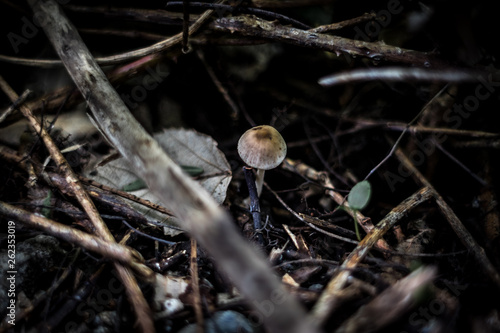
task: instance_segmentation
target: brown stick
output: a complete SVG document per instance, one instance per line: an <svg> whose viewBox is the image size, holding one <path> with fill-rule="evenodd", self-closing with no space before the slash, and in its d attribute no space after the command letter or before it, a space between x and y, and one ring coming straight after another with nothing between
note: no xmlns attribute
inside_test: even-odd
<svg viewBox="0 0 500 333"><path fill-rule="evenodd" d="M270 191L285 209L292 214L295 218L304 223L313 229L318 231L330 237L338 239L345 242L354 244L358 244L360 242L344 237L340 236L324 230L319 227L330 228L335 228L335 225L330 225L325 221L312 217L308 216L304 214L295 212L292 208L287 205L280 196L265 183L266 188Z"/></svg>
<svg viewBox="0 0 500 333"><path fill-rule="evenodd" d="M214 29L224 32L237 33L246 36L261 38L266 38L274 41L287 43L299 46L320 49L338 54L346 53L350 55L370 58L379 61L390 61L434 68L447 66L446 62L437 58L430 54L401 48L381 43L367 42L312 32L282 25L278 23L263 20L259 18L243 15L233 17L225 17L216 19L213 24Z"/></svg>
<svg viewBox="0 0 500 333"><path fill-rule="evenodd" d="M367 21L371 20L376 18L377 14L375 13L364 13L364 14L358 17L335 23L319 26L309 30L310 32L321 33L325 33L330 32L335 30L339 30L348 26L354 25Z"/></svg>
<svg viewBox="0 0 500 333"><path fill-rule="evenodd" d="M0 201L0 213L4 216L14 221L18 221L37 229L41 230L56 237L64 240L74 245L83 247L87 250L95 252L106 258L118 261L123 263L132 265L138 261L143 261L142 256L136 251L128 247L114 243L108 242L79 230L67 226L39 215L37 215L25 210Z"/></svg>
<svg viewBox="0 0 500 333"><path fill-rule="evenodd" d="M191 275L191 284L193 292L193 304L197 325L197 333L203 333L204 321L201 297L199 283L198 267L197 244L196 240L193 237L191 240L190 269Z"/></svg>

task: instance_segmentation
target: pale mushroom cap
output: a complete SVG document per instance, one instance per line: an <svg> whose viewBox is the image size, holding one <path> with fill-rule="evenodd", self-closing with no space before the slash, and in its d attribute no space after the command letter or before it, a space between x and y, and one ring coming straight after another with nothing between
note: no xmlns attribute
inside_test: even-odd
<svg viewBox="0 0 500 333"><path fill-rule="evenodd" d="M237 149L241 158L248 166L259 169L267 170L275 168L283 161L286 155L287 149L285 141L277 130L271 126L265 125L261 125L252 128L246 131L239 140Z"/></svg>

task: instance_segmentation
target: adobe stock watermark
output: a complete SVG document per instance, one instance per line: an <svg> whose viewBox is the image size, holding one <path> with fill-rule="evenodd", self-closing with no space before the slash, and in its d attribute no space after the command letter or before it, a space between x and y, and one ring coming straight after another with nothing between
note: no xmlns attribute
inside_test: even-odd
<svg viewBox="0 0 500 333"><path fill-rule="evenodd" d="M142 102L147 98L149 91L156 89L159 85L169 74L169 72L165 70L165 66L158 62L154 68L150 67L146 67L146 73L141 79L139 84L135 85L127 92L123 92L119 95L125 103L129 109L134 109Z"/></svg>
<svg viewBox="0 0 500 333"><path fill-rule="evenodd" d="M245 1L243 0L228 0L222 5L215 6L215 11L218 17L221 18L227 13L232 13L236 7L243 3ZM168 0L165 6L165 7L168 6Z"/></svg>
<svg viewBox="0 0 500 333"><path fill-rule="evenodd" d="M272 125L279 131L283 130L285 128L289 125L290 121L287 117L287 107L282 108L276 107L275 106L272 110L273 115L272 116L272 121L273 121Z"/></svg>
<svg viewBox="0 0 500 333"><path fill-rule="evenodd" d="M21 19L21 25L19 29L15 32L12 31L7 34L7 38L15 54L19 53L21 46L29 43L29 41L36 37L40 31L47 23L43 18L43 14L35 13L31 19L31 20L24 16ZM70 0L54 0L60 5L64 5L70 2Z"/></svg>
<svg viewBox="0 0 500 333"><path fill-rule="evenodd" d="M233 12L233 8L236 7L242 3L243 3L244 0L230 0L228 1L227 1L226 5L230 6L230 8L226 6L224 7L217 7L215 10L219 18L223 17L227 12L231 13Z"/></svg>
<svg viewBox="0 0 500 333"><path fill-rule="evenodd" d="M492 79L493 74L489 74L487 78L480 76L476 79L480 82L474 87L474 93L465 97L461 103L456 103L449 109L444 112L443 117L444 122L449 125L448 127L452 129L456 129L460 128L464 120L470 117L470 115L478 109L482 101L489 99L495 92L498 87L500 87L500 82L494 82ZM435 151L436 143L440 144L448 139L448 135L441 133L435 133L422 140L415 140L415 143L418 148L413 150L409 153L408 157L412 164L416 167L423 165L428 157ZM397 184L405 182L408 177L412 175L411 171L405 168L403 164L399 163L396 173L386 170L383 175L391 191L394 192Z"/></svg>
<svg viewBox="0 0 500 333"><path fill-rule="evenodd" d="M286 302L289 296L287 293L279 289L272 292L269 299L260 302L256 300L252 301L253 307L258 311L252 311L249 317L252 324L259 327L263 325L265 321L265 319L279 311L279 306L285 302ZM281 316L275 319L279 321L284 320L282 321L290 320L285 316Z"/></svg>
<svg viewBox="0 0 500 333"><path fill-rule="evenodd" d="M8 288L6 293L8 298L7 312L6 317L7 317L7 321L10 325L15 326L16 316L16 277L17 273L16 264L16 228L15 230L16 223L13 221L8 221L7 226L7 259L8 257L7 270L5 276L7 283Z"/></svg>
<svg viewBox="0 0 500 333"><path fill-rule="evenodd" d="M374 20L371 20L364 25L364 31L356 25L354 28L355 33L354 39L357 40L361 39L368 42L379 35L382 29L390 25L393 15L399 14L405 9L399 0L389 0L386 8L378 11Z"/></svg>
<svg viewBox="0 0 500 333"><path fill-rule="evenodd" d="M409 316L409 324L414 327L419 331L425 327L431 320L445 313L446 309L446 303L439 299L434 299L425 306L421 306ZM454 284L444 281L444 282L449 292L455 296L455 297L459 297L463 291L468 287L458 283L457 278L455 278ZM407 333L409 332L403 331L400 333Z"/></svg>
<svg viewBox="0 0 500 333"><path fill-rule="evenodd" d="M357 24L354 28L355 34L353 40L361 40L366 42L370 42L374 39L378 37L382 30L384 28L390 25L393 20L393 17L403 12L404 8L400 0L389 0L385 9L382 9L376 12L375 18L365 23L361 29ZM353 61L353 57L346 52L342 52L348 64ZM382 55L373 53L367 56L374 60L380 59Z"/></svg>

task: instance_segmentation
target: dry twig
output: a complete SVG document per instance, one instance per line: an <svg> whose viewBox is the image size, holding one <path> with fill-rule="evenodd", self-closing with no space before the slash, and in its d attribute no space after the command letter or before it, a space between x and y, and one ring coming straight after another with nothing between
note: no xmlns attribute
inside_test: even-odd
<svg viewBox="0 0 500 333"><path fill-rule="evenodd" d="M141 263L143 259L140 253L128 247L114 243L108 242L79 230L72 228L36 214L0 201L0 213L10 219L21 222L34 228L39 229L58 238L62 239L73 245L80 246L87 250L95 252L101 255L105 258L121 262L135 268L137 263Z"/></svg>
<svg viewBox="0 0 500 333"><path fill-rule="evenodd" d="M191 277L191 284L193 292L193 305L195 313L197 325L197 333L203 333L204 320L203 313L199 282L198 265L198 258L197 253L198 249L196 240L192 238L191 241L190 267Z"/></svg>
<svg viewBox="0 0 500 333"><path fill-rule="evenodd" d="M435 70L431 69L396 67L387 67L381 68L356 69L333 74L321 78L318 83L324 86L331 86L350 83L354 83L366 81L381 80L387 82L417 82L422 81L445 82L474 82L481 73L477 71L450 69L439 69Z"/></svg>
<svg viewBox="0 0 500 333"><path fill-rule="evenodd" d="M101 66L114 65L130 61L135 59L160 53L182 42L183 33L181 32L173 36L147 47L128 52L105 57L96 58L96 60ZM34 66L46 68L50 68L55 66L59 66L62 64L60 60L42 60L22 59L22 58L0 55L0 60L26 66ZM196 32L211 16L213 14L213 10L207 10L190 26L188 34L190 36Z"/></svg>
<svg viewBox="0 0 500 333"><path fill-rule="evenodd" d="M266 187L275 197L286 210L290 212L293 216L313 229L318 231L330 237L338 239L345 242L354 244L358 244L358 242L349 238L343 237L324 230L319 227L328 228L334 228L336 225L331 225L324 221L320 219L310 217L300 213L296 212L285 203L276 192L271 189L266 183L264 183Z"/></svg>
<svg viewBox="0 0 500 333"><path fill-rule="evenodd" d="M432 190L426 187L421 189L406 199L388 213L362 241L358 245L354 251L352 251L348 257L339 268L339 272L328 284L312 311L312 317L321 323L325 322L337 305L337 301L338 293L345 287L353 269L362 261L371 249L383 236L391 228L398 222L405 217L407 213L420 204L428 200L432 197Z"/></svg>
<svg viewBox="0 0 500 333"><path fill-rule="evenodd" d="M325 33L345 28L345 27L355 25L373 19L375 19L377 15L376 13L366 13L358 17L335 23L320 26L313 28L309 30L310 32L321 33Z"/></svg>
<svg viewBox="0 0 500 333"><path fill-rule="evenodd" d="M443 61L430 54L401 48L379 43L367 42L312 32L282 25L278 23L267 21L259 18L243 15L233 17L225 17L216 19L213 24L214 29L219 31L226 32L237 33L245 36L270 39L271 41L283 42L299 46L319 49L335 53L339 55L346 53L350 55L364 57L378 61L390 61L415 65L419 66L436 68L446 66L446 62Z"/></svg>
<svg viewBox="0 0 500 333"><path fill-rule="evenodd" d="M289 158L286 158L283 164L283 169L295 172L307 178L318 182L327 189L326 194L332 198L338 205L343 206L343 209L356 220L365 231L366 233L370 233L374 229L374 225L369 217L365 217L360 211L351 209L348 203L343 196L334 190L335 188L328 176L323 172L319 172L307 165L303 163L295 161ZM376 245L382 249L390 250L390 246L381 238Z"/></svg>
<svg viewBox="0 0 500 333"><path fill-rule="evenodd" d="M413 176L417 181L419 183L429 188L437 204L444 216L463 244L473 255L484 272L497 287L500 288L500 275L487 256L483 248L479 245L454 212L432 185L411 162L399 147L395 152L395 155L404 166Z"/></svg>

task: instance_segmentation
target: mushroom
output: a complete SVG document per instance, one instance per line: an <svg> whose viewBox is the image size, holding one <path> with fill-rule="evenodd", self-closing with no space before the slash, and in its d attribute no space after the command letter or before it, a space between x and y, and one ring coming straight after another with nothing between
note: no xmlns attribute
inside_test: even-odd
<svg viewBox="0 0 500 333"><path fill-rule="evenodd" d="M260 125L252 128L246 131L241 137L238 142L237 150L242 160L249 166L256 169L256 180L257 196L259 197L262 190L264 175L265 171L277 167L285 158L287 150L286 143L280 134L274 127L266 125Z"/></svg>

